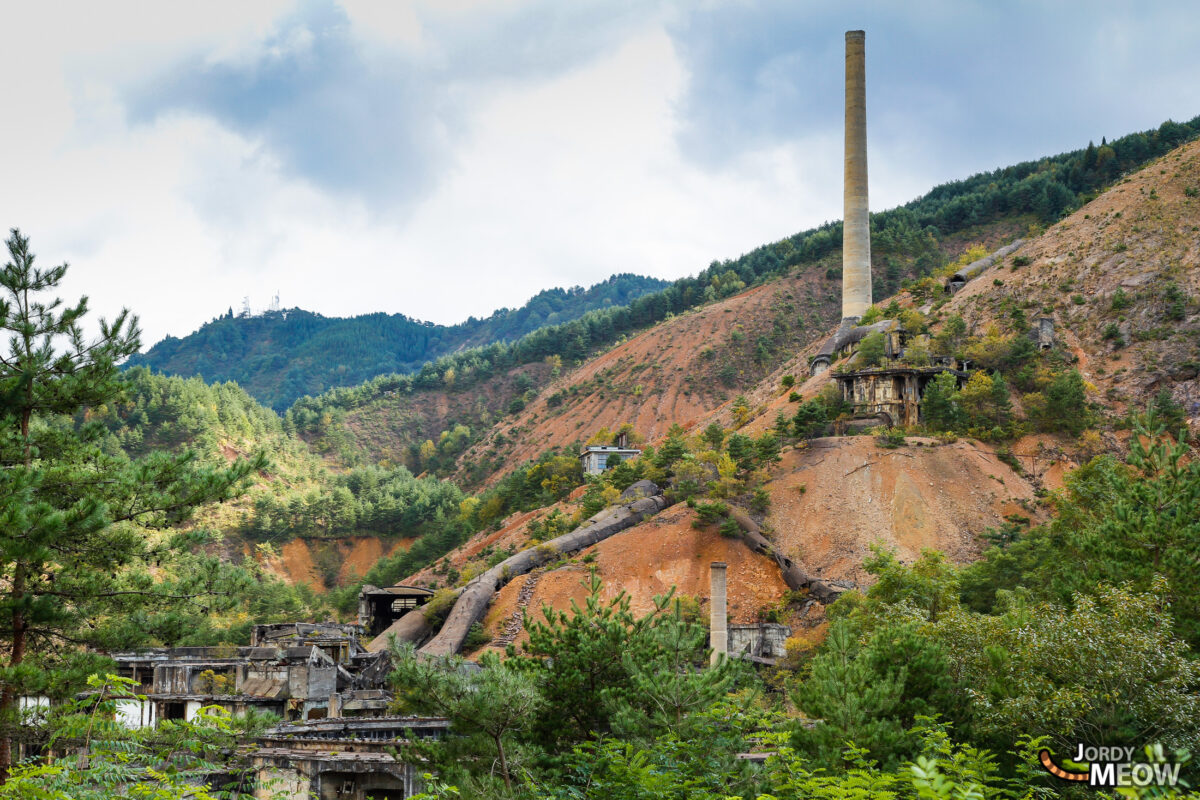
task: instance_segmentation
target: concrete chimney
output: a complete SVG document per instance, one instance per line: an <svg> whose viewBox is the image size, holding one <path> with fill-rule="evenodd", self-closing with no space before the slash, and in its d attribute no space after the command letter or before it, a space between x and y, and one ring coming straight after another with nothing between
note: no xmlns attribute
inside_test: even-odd
<svg viewBox="0 0 1200 800"><path fill-rule="evenodd" d="M710 569L710 643L711 649L710 664L715 666L721 658L726 655L728 650L726 574L727 566L724 562L712 562Z"/></svg>
<svg viewBox="0 0 1200 800"><path fill-rule="evenodd" d="M845 131L844 186L843 273L842 319L862 317L872 303L867 158L866 143L865 76L865 31L847 31L845 62Z"/></svg>

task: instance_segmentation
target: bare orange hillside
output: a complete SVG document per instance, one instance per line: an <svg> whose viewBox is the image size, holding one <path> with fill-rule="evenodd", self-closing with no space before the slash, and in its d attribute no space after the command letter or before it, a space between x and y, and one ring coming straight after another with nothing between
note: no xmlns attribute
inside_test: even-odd
<svg viewBox="0 0 1200 800"><path fill-rule="evenodd" d="M285 543L277 554L260 560L267 571L291 584L308 584L319 594L327 589L323 566L329 570L329 576L337 586L348 585L366 573L375 562L411 545L412 539L383 539L372 536L355 536L320 540L296 538ZM251 553L249 543L242 543L243 557Z"/></svg>
<svg viewBox="0 0 1200 800"><path fill-rule="evenodd" d="M1133 175L1026 244L1018 253L971 281L932 314L935 320L961 314L972 334L983 335L992 324L1007 331L1015 307L1029 320L1046 315L1054 320L1056 335L1078 359L1078 367L1093 388L1090 398L1117 414L1143 406L1164 387L1186 409L1196 430L1200 424L1200 140L1177 149ZM756 435L772 425L779 412L791 416L798 406L789 398L793 390L804 399L814 396L833 378L830 372L808 379L808 362L821 343L815 339L744 393L755 413L743 430ZM1029 462L1036 475L1047 470L1049 483L1061 486L1063 453ZM734 426L730 402L723 403L697 421L700 426L714 420L727 428ZM1020 442L1013 452L1058 450L1063 442ZM916 305L907 291L879 301L880 306L895 300L904 308ZM1167 294L1173 284L1182 300L1173 319ZM784 391L780 381L785 374L795 375L796 387ZM992 249L1008 242L994 236L982 240ZM1028 265L1018 266L1012 258L1029 259ZM1110 449L1116 447L1116 438L1105 436Z"/></svg>
<svg viewBox="0 0 1200 800"><path fill-rule="evenodd" d="M978 333L997 320L1003 324L1015 300L1029 317L1052 316L1065 343L1076 355L1085 378L1097 387L1094 397L1118 413L1130 406L1143 407L1150 396L1165 388L1196 418L1200 416L1200 139L1176 149L1126 179L1024 246L1018 255L1031 260L1028 266L998 265L967 284L940 312L960 314Z"/></svg>
<svg viewBox="0 0 1200 800"><path fill-rule="evenodd" d="M520 381L526 379L535 384L545 381L551 368L542 362L521 366L477 384L468 391L455 391L452 386L437 391L423 390L408 393L386 392L364 404L350 409L345 413L344 426L339 429L348 440L342 446L361 455L368 461L385 465L402 464L418 472L421 466L413 460L412 449L426 440L438 441L440 433L459 423L476 429L490 425L492 420L502 414L505 406L519 390ZM339 448L322 437L310 437L316 450L335 456Z"/></svg>
<svg viewBox="0 0 1200 800"><path fill-rule="evenodd" d="M1036 522L1044 516L1036 504L1032 485L999 460L987 446L967 441L945 444L919 439L894 450L880 448L872 437L816 439L807 446L787 452L766 486L772 501L763 529L776 545L811 573L825 579L865 586L872 578L861 569L873 543L894 551L903 562L911 562L926 548L943 551L952 561L964 563L978 556L985 543L981 536L988 527L1000 527L1008 516L1022 516ZM722 560L729 565L729 608L732 622L753 622L761 609L777 603L788 590L772 560L752 552L740 539L724 538L712 529L693 529L694 512L679 504L640 525L613 536L551 571L516 578L499 592L483 624L493 639L502 633L509 619L520 610L519 597L527 581L533 588L526 610L536 613L544 602L563 611L585 595L581 584L590 561L597 567L610 597L622 588L630 594L634 612L644 613L652 607L652 598L674 586L679 592L708 602L708 564Z"/></svg>
<svg viewBox="0 0 1200 800"><path fill-rule="evenodd" d="M836 283L812 270L783 278L674 317L622 343L549 383L522 412L497 424L488 436L462 455L460 466L485 461L497 464L488 481L492 482L549 448L580 443L599 430L629 423L650 443L661 438L674 423L688 427L746 387L755 385L764 375L824 334L836 314Z"/></svg>
<svg viewBox="0 0 1200 800"><path fill-rule="evenodd" d="M557 503L550 506L526 512L517 512L510 515L498 530L482 531L435 563L424 568L405 579L405 583L431 587L454 585L455 581L449 580L447 570L452 569L461 575L480 572L488 566L486 559L498 552L516 552L535 545L536 541L531 538L529 528L530 524L558 510L570 515L577 509L570 503Z"/></svg>
<svg viewBox="0 0 1200 800"><path fill-rule="evenodd" d="M827 579L859 583L868 579L860 566L874 542L895 550L902 561L912 561L926 548L941 550L953 561L966 563L981 552L981 534L989 527L1000 527L1009 514L1037 520L1033 486L1004 463L985 445L966 440L941 445L934 440L910 439L910 445L894 449L879 448L872 436L814 439L807 447L786 452L767 487L773 501L765 522L778 546L814 575Z"/></svg>
<svg viewBox="0 0 1200 800"><path fill-rule="evenodd" d="M558 569L513 580L500 590L483 623L491 636L498 636L517 607L519 593L528 580L535 584L527 609L539 619L543 603L558 609L568 610L572 599L581 604L587 592L582 583L593 565L604 582L605 598L611 598L623 589L630 595L632 613L642 615L653 609L653 598L675 587L677 594L698 598L706 614L709 597L709 566L714 560L728 563L728 591L730 620L735 623L754 622L760 609L778 601L787 589L773 560L754 553L740 540L723 537L712 529L693 529L694 511L678 504L641 524L605 540ZM582 562L583 557L594 559L590 565ZM528 638L522 630L518 643Z"/></svg>

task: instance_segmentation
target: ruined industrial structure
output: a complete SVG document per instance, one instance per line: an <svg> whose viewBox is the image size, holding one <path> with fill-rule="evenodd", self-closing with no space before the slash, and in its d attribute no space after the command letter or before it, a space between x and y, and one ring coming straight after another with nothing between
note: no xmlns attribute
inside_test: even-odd
<svg viewBox="0 0 1200 800"><path fill-rule="evenodd" d="M846 31L845 74L844 213L843 234L843 292L842 319L860 319L872 304L867 156L865 77L865 31Z"/></svg>
<svg viewBox="0 0 1200 800"><path fill-rule="evenodd" d="M406 757L406 752L414 740L442 738L449 727L449 721L440 718L386 716L359 720L333 719L277 726L260 737L250 759L256 782L256 796L267 800L281 795L290 798L318 798L322 800L403 800L423 790L421 761L415 756Z"/></svg>
<svg viewBox="0 0 1200 800"><path fill-rule="evenodd" d="M786 641L793 631L789 626L773 623L729 624L727 606L727 564L723 562L710 562L710 621L709 630L710 664L715 666L723 658L731 657L762 664L775 664L777 659L786 654Z"/></svg>
<svg viewBox="0 0 1200 800"><path fill-rule="evenodd" d="M611 445L586 445L579 455L582 469L585 475L597 475L625 460L638 457L641 453L640 449L630 447L628 433L620 432Z"/></svg>
<svg viewBox="0 0 1200 800"><path fill-rule="evenodd" d="M833 377L842 399L853 406L855 422L888 426L907 426L920 422L920 402L927 385L940 373L951 372L960 384L967 380L969 365L946 354L929 353L929 337L916 337L893 318L862 325L858 323L872 306L866 139L865 82L865 32L849 30L846 34L843 265L842 288L842 319L836 331L824 341L810 363L810 375L817 376L829 370L835 362L854 354L868 336L882 337L883 355L880 364L840 370ZM953 294L993 265L1015 252L1025 240L1019 239L956 272L946 281L945 292ZM1053 346L1053 320L1041 317L1031 333L1041 350ZM910 345L919 340L921 356L908 359Z"/></svg>
<svg viewBox="0 0 1200 800"><path fill-rule="evenodd" d="M396 585L382 589L368 584L363 586L359 596L358 615L358 623L369 637L377 637L394 623L406 614L425 605L433 595L433 591L422 587L402 585Z"/></svg>
<svg viewBox="0 0 1200 800"><path fill-rule="evenodd" d="M286 721L323 719L344 714L383 713L392 698L385 685L388 671L384 654L369 653L360 645L358 625L293 623L255 626L250 647L174 647L114 653L118 674L138 683L137 696L119 699L117 711L124 723L133 727L151 726L164 719L192 720L203 706L219 706L237 715L252 710L271 712Z"/></svg>

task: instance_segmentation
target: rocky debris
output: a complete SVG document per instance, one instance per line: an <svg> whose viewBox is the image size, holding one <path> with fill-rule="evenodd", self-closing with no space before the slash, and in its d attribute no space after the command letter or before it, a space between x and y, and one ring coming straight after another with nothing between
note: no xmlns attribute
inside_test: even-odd
<svg viewBox="0 0 1200 800"><path fill-rule="evenodd" d="M637 481L624 490L620 495L619 502L624 503L630 503L643 498L650 497L661 494L661 489L653 482L649 480L643 479Z"/></svg>
<svg viewBox="0 0 1200 800"><path fill-rule="evenodd" d="M523 584L518 595L516 607L506 622L502 633L491 642L492 647L502 648L512 643L522 630L524 615L533 596L537 584L544 572L544 568L538 568L531 572Z"/></svg>
<svg viewBox="0 0 1200 800"><path fill-rule="evenodd" d="M763 535L761 529L742 509L734 507L730 512L730 517L742 528L745 540L753 550L774 559L778 565L785 581L791 590L807 590L812 598L823 604L831 603L839 597L848 587L833 585L809 575L791 559L779 552Z"/></svg>

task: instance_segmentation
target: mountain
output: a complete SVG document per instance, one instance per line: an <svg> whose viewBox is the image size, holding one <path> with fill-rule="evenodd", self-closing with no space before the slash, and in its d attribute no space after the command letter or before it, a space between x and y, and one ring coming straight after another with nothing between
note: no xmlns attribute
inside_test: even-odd
<svg viewBox="0 0 1200 800"><path fill-rule="evenodd" d="M575 319L591 310L624 305L637 298L662 289L668 282L631 274L617 274L589 288L551 289L542 291L519 309L500 309L484 320L472 318L458 325L446 326L416 320L401 314L376 313L348 318L332 318L299 309L271 311L256 316L225 314L184 338L168 337L129 360L128 366L145 366L162 373L187 377L198 376L208 381L235 381L264 404L281 412L302 396L319 394L335 387L356 385L382 374L412 371L443 354L496 342L511 341L539 328Z"/></svg>
<svg viewBox="0 0 1200 800"><path fill-rule="evenodd" d="M989 543L1014 536L1051 516L1066 474L1098 455L1124 456L1132 414L1151 406L1200 432L1200 141L1193 141L1120 178L1045 230L975 226L975 248L942 237L948 268L1025 235L1026 245L952 294L943 291L944 278L908 280L900 293L880 299L875 313L919 315L935 340L962 325L958 348L1005 382L1013 417L1004 430L962 426L896 441L868 435L804 440L791 422L855 356L847 356L822 375L808 378L808 360L833 328L836 311L816 303L818 324L781 335L777 356L757 365L739 346L771 329L772 313L783 302L804 301L822 285L824 260L666 320L548 381L457 459L458 478L468 480L478 463L490 464L484 497L520 498L533 479L547 474L593 434L627 425L655 451L552 503L527 502L437 561L410 575L380 569L375 576L452 587L511 553L534 547L587 518L637 476L679 485L680 475L702 488L690 504L678 504L601 542L511 581L497 592L471 647L524 637L513 621L546 602L559 610L581 600L587 570L597 569L612 594L623 587L639 612L670 586L704 605L709 561L728 563L731 621L787 620L803 639L823 630L823 611L788 591L773 560L739 538L731 509L745 508L779 554L834 585L868 585L872 579L862 568L875 543L894 550L904 564L932 547L958 563L974 561ZM1023 345L1035 316L1054 321L1055 345L1044 351ZM722 386L717 376L724 361L741 373L732 386ZM1079 396L1055 393L1075 384ZM699 468L674 467L691 459Z"/></svg>
<svg viewBox="0 0 1200 800"><path fill-rule="evenodd" d="M345 610L362 576L377 584L408 579L451 586L514 549L530 546L596 511L600 488L579 489L575 447L624 426L659 450L674 436L715 471L741 447L787 425L781 462L767 460L712 488L712 500L750 508L790 556L832 580L861 581L861 559L876 536L910 554L932 545L964 561L976 557L984 532L1048 514L1040 490L1061 487L1064 473L1099 452L1120 453L1129 414L1158 399L1195 417L1198 406L1200 254L1195 248L1200 186L1200 142L1170 150L1171 139L1153 131L1042 161L1036 169L1006 169L937 189L908 206L874 215L873 252L879 315L917 313L935 338L961 319L961 348L985 360L998 357L1019 425L924 439L895 453L867 438L843 438L808 446L789 422L830 378L808 379L808 360L838 320L840 225L827 225L751 251L622 306L597 310L519 338L444 355L408 375L387 375L297 402L281 420L235 388L135 372L128 404L94 411L126 449L197 444L213 459L266 446L279 465L236 507L219 510L208 522L225 532L231 559L267 547L266 563L286 577L329 590L331 604ZM640 603L660 588L640 554L672 544L658 556L672 580L700 592L699 556L752 566L754 591L739 606L740 620L766 609L771 564L736 540L715 536L697 511L680 507L614 538L593 553L606 577L631 589ZM941 273L1020 237L1028 239L1022 250L951 295L943 292ZM1062 426L1046 409L1048 396L1075 374L1080 378L1079 426ZM1086 165L1148 151L1166 153L1148 165L1126 161L1110 188L1088 189ZM1078 187L1069 213L1047 221L1037 209L1050 174ZM1058 345L1042 354L1012 347L1040 315L1054 320ZM546 574L545 592L574 590L577 579ZM699 436L714 422L725 434L716 448ZM493 623L514 610L501 592ZM975 209L966 218L946 210L965 206ZM979 199L1006 196L1004 208ZM567 595L536 595L557 602Z"/></svg>
<svg viewBox="0 0 1200 800"><path fill-rule="evenodd" d="M657 432L731 399L820 337L838 312L841 224L835 221L756 248L736 259L712 262L709 267L621 308L594 310L571 322L548 326L511 343L455 353L423 365L417 374L381 376L359 387L337 389L299 402L289 411L289 423L319 450L353 464L382 460L447 476L453 474L468 487L493 479L546 447L589 438L583 429L601 427L619 417ZM903 206L871 215L874 297L889 297L906 283L930 277L973 245L995 247L1056 222L1067 212L1094 199L1107 186L1200 133L1199 117L1185 123L1165 122L1159 128L943 184ZM660 324L641 344L621 344ZM482 438L488 443L459 456ZM670 347L670 364L658 359ZM729 315L725 322L713 322L713 315ZM701 321L684 319L699 312ZM555 389L541 393L548 381Z"/></svg>

